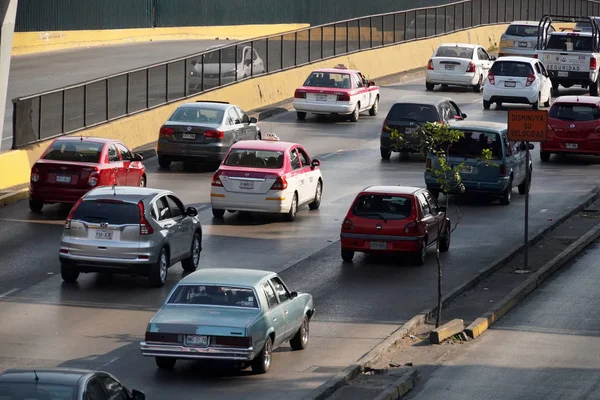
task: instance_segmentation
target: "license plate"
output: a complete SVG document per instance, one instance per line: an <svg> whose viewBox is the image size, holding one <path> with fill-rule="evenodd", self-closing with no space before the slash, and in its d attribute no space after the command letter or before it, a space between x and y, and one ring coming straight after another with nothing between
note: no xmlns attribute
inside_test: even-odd
<svg viewBox="0 0 600 400"><path fill-rule="evenodd" d="M208 338L207 336L199 335L187 335L186 338L186 344L190 345L201 346L207 346L208 344Z"/></svg>
<svg viewBox="0 0 600 400"><path fill-rule="evenodd" d="M327 101L328 97L327 95L317 95L316 99L318 100L316 101Z"/></svg>
<svg viewBox="0 0 600 400"><path fill-rule="evenodd" d="M561 77L568 77L568 72L566 71L558 71L558 76Z"/></svg>
<svg viewBox="0 0 600 400"><path fill-rule="evenodd" d="M370 249L375 250L386 250L387 248L387 243L385 242L370 242Z"/></svg>
<svg viewBox="0 0 600 400"><path fill-rule="evenodd" d="M578 149L578 144L576 143L566 143L566 148L569 149Z"/></svg>
<svg viewBox="0 0 600 400"><path fill-rule="evenodd" d="M240 182L240 189L253 189L254 187L254 182L250 181L248 182Z"/></svg>
<svg viewBox="0 0 600 400"><path fill-rule="evenodd" d="M519 42L518 45L520 47L527 47L527 42Z"/></svg>
<svg viewBox="0 0 600 400"><path fill-rule="evenodd" d="M463 166L462 171L462 173L468 174L472 174L472 173L476 172L476 168L475 168L472 166Z"/></svg>
<svg viewBox="0 0 600 400"><path fill-rule="evenodd" d="M71 183L71 176L63 176L59 175L57 176L56 177L56 182L59 183Z"/></svg>
<svg viewBox="0 0 600 400"><path fill-rule="evenodd" d="M516 82L512 82L509 81L505 82L505 87L516 87Z"/></svg>
<svg viewBox="0 0 600 400"><path fill-rule="evenodd" d="M412 134L416 132L418 128L416 127L411 127L409 128L405 128L405 134Z"/></svg>
<svg viewBox="0 0 600 400"><path fill-rule="evenodd" d="M182 137L184 138L182 139L189 139L194 140L196 137L196 135L194 134L183 133Z"/></svg>
<svg viewBox="0 0 600 400"><path fill-rule="evenodd" d="M448 70L454 70L455 68L455 66L453 65L445 65L445 69Z"/></svg>
<svg viewBox="0 0 600 400"><path fill-rule="evenodd" d="M96 239L105 240L112 240L113 238L113 231L107 230L97 230L95 233L95 237Z"/></svg>

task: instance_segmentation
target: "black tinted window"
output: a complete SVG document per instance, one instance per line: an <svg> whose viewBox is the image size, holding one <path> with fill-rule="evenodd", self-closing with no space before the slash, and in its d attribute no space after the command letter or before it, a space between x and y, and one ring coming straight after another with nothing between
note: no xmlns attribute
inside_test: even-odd
<svg viewBox="0 0 600 400"><path fill-rule="evenodd" d="M538 33L538 26L522 25L511 25L506 29L506 35L525 37L523 36L533 36L537 37Z"/></svg>
<svg viewBox="0 0 600 400"><path fill-rule="evenodd" d="M21 400L25 399L30 400L45 400L49 399L56 400L72 400L76 398L77 388L73 386L61 385L42 383L0 383L0 400Z"/></svg>
<svg viewBox="0 0 600 400"><path fill-rule="evenodd" d="M496 61L493 65L490 71L495 75L501 76L520 77L528 77L529 75L534 73L532 66L528 63L518 62L500 61Z"/></svg>
<svg viewBox="0 0 600 400"><path fill-rule="evenodd" d="M456 46L442 46L438 48L435 57L448 57L468 59L472 59L474 50L473 48L462 47Z"/></svg>
<svg viewBox="0 0 600 400"><path fill-rule="evenodd" d="M477 158L481 157L483 149L490 149L492 152L492 157L495 159L502 159L502 142L500 137L497 133L483 132L464 132L464 137L451 145L448 154L452 157Z"/></svg>
<svg viewBox="0 0 600 400"><path fill-rule="evenodd" d="M230 152L223 165L230 166L262 168L270 168L275 169L283 167L284 157L283 152L254 150L235 149Z"/></svg>
<svg viewBox="0 0 600 400"><path fill-rule="evenodd" d="M222 63L233 64L236 62L236 53L235 48L225 48L220 51L222 55L219 55L219 50L213 51L204 56L204 64L218 64L220 60ZM242 52L243 48L241 46L237 48L237 63L241 63L243 60L243 56Z"/></svg>
<svg viewBox="0 0 600 400"><path fill-rule="evenodd" d="M549 40L546 48L550 50L571 51L581 51L592 52L592 46L593 42L591 36L576 36L556 35L552 35Z"/></svg>
<svg viewBox="0 0 600 400"><path fill-rule="evenodd" d="M387 117L387 121L392 121L413 120L421 122L432 122L439 121L440 119L437 108L433 105L428 105L405 103L395 103L392 107Z"/></svg>
<svg viewBox="0 0 600 400"><path fill-rule="evenodd" d="M245 288L229 286L207 285L180 285L175 291L168 301L169 304L183 304L206 305L212 305L231 306L253 308L258 308L257 300L254 291L249 288Z"/></svg>
<svg viewBox="0 0 600 400"><path fill-rule="evenodd" d="M357 201L353 209L354 214L361 217L372 218L399 219L404 219L411 215L412 211L412 203L410 197L378 194L367 194L361 196Z"/></svg>
<svg viewBox="0 0 600 400"><path fill-rule="evenodd" d="M549 111L549 117L569 121L591 121L600 119L600 109L594 105L580 104L554 104Z"/></svg>
<svg viewBox="0 0 600 400"><path fill-rule="evenodd" d="M351 79L349 74L345 73L314 72L307 78L307 79L302 86L322 87L351 89Z"/></svg>
<svg viewBox="0 0 600 400"><path fill-rule="evenodd" d="M94 223L105 222L116 225L133 224L139 224L139 209L137 204L127 203L105 202L101 200L91 200L87 201L82 201L73 213L73 219L81 220Z"/></svg>
<svg viewBox="0 0 600 400"><path fill-rule="evenodd" d="M172 218L176 218L182 216L184 212L182 203L181 202L172 196L168 196L167 199L168 204L171 211Z"/></svg>
<svg viewBox="0 0 600 400"><path fill-rule="evenodd" d="M224 112L223 110L208 108L191 107L181 107L176 110L169 120L175 122L180 122L194 124L208 123L213 124L219 124L223 121Z"/></svg>
<svg viewBox="0 0 600 400"><path fill-rule="evenodd" d="M83 162L97 163L99 162L101 152L104 145L103 143L88 142L77 140L78 141L61 141L55 142L43 158L43 159L49 160Z"/></svg>

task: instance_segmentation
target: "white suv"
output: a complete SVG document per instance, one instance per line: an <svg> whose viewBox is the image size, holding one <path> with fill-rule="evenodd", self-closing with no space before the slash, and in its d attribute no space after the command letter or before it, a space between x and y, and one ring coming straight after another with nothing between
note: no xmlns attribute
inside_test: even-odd
<svg viewBox="0 0 600 400"><path fill-rule="evenodd" d="M551 91L552 85L547 71L542 62L537 59L516 56L514 57L501 57L496 60L489 71L488 76L483 88L483 105L484 109L488 110L493 102L500 106L504 103L530 104L534 109L538 109L542 105L549 108L551 101Z"/></svg>

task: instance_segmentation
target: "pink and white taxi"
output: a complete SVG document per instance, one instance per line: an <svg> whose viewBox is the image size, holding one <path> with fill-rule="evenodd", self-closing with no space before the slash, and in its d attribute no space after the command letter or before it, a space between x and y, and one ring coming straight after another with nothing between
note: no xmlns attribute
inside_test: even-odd
<svg viewBox="0 0 600 400"><path fill-rule="evenodd" d="M322 114L347 115L354 122L358 121L360 113L368 110L371 117L378 114L380 95L379 87L372 81L368 81L360 71L348 69L345 65L338 65L333 68L316 70L312 72L301 87L295 90L293 106L297 112L297 119L305 120L307 113Z"/></svg>
<svg viewBox="0 0 600 400"><path fill-rule="evenodd" d="M249 140L239 141L233 145L213 177L211 191L211 203L213 215L218 218L223 217L226 210L231 212L240 211L285 214L286 220L293 221L300 206L307 204L311 210L318 209L320 205L323 187L323 179L319 168L320 160L311 159L305 149L299 144L280 141L276 135L266 134L264 140Z"/></svg>

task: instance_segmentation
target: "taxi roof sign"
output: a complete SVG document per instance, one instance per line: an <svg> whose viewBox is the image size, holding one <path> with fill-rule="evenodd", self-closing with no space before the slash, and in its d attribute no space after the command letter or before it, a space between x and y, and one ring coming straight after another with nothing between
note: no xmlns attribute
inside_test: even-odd
<svg viewBox="0 0 600 400"><path fill-rule="evenodd" d="M267 133L265 134L264 135L263 140L270 141L280 141L280 138L274 133Z"/></svg>
<svg viewBox="0 0 600 400"><path fill-rule="evenodd" d="M348 67L343 64L338 64L333 67L336 69L348 69Z"/></svg>

